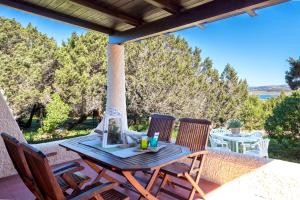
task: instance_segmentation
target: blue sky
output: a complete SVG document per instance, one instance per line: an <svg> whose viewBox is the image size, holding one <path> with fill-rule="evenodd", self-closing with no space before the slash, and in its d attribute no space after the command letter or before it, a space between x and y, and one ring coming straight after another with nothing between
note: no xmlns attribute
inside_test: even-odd
<svg viewBox="0 0 300 200"><path fill-rule="evenodd" d="M209 56L214 62L214 67L221 71L228 62L237 70L240 77L247 79L250 86L285 84L284 75L289 66L286 60L291 56L297 58L300 56L300 0L290 2L267 8L256 11L259 16L251 17L246 14L207 24L204 30L196 27L176 32L175 34L185 38L192 47L199 47L202 51L202 56L205 57ZM25 26L30 22L42 32L56 39L59 43L69 37L72 32L85 33L85 29L45 18L11 9L0 5L0 15L9 18L14 18L23 25Z"/></svg>

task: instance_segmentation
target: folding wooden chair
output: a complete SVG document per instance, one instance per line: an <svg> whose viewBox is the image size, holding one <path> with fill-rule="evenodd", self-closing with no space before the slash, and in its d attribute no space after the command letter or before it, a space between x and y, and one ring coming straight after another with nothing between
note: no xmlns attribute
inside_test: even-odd
<svg viewBox="0 0 300 200"><path fill-rule="evenodd" d="M153 137L155 133L155 132L159 132L159 136L158 141L169 142L171 141L172 132L175 120L176 120L176 118L172 116L168 115L156 114L152 114L151 117L150 124L147 132L147 136L149 137ZM150 171L143 171L144 174L152 174L152 172Z"/></svg>
<svg viewBox="0 0 300 200"><path fill-rule="evenodd" d="M33 179L41 194L43 199L48 200L63 200L67 199L78 200L97 199L95 200L102 199L116 200L123 199L128 199L127 196L113 189L114 187L118 186L118 183L111 183L113 182L103 183L98 182L88 186L82 190L73 192L71 195L66 196L65 194L59 185L55 176L49 164L46 156L42 152L27 144L21 144L24 151L25 158L28 164L28 166L32 174ZM69 172L60 171L56 175L63 174L67 173Z"/></svg>
<svg viewBox="0 0 300 200"><path fill-rule="evenodd" d="M190 191L188 199L190 200L194 198L195 192L199 193L204 200L205 198L205 194L199 186L200 176L201 178L201 172L205 156L208 153L205 150L207 146L208 137L211 129L211 122L207 120L199 119L183 118L179 120L180 122L179 129L176 141L176 144L189 147L193 153L189 156L189 162L177 162L166 166L161 169L163 175L163 179L158 190L157 195L160 191L168 194L179 199L183 199L183 197L168 190L163 187L168 183L170 183L174 186L178 186L185 189ZM190 188L174 182L171 182L170 176L181 178L186 180L190 183L192 187Z"/></svg>
<svg viewBox="0 0 300 200"><path fill-rule="evenodd" d="M37 187L34 183L32 174L30 170L27 162L24 155L23 149L21 145L17 139L5 133L1 134L8 153L16 170L24 183L28 188L36 197L38 199L43 199L40 192ZM82 185L90 180L90 178L78 172L84 169L78 162L70 162L68 163L52 169L52 170L62 190L65 192L66 190L71 188L75 190L79 190ZM55 155L55 153L49 153L46 157ZM68 172L68 175L65 174Z"/></svg>
<svg viewBox="0 0 300 200"><path fill-rule="evenodd" d="M171 136L174 124L176 118L172 116L169 115L153 114L152 113L149 128L147 134L150 137L152 137L156 131L160 133L159 136L158 140L161 141L170 142L171 138Z"/></svg>

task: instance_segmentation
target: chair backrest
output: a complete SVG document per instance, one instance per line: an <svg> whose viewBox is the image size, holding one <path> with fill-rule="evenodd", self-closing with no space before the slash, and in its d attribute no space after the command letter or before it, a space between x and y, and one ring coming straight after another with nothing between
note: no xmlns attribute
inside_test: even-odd
<svg viewBox="0 0 300 200"><path fill-rule="evenodd" d="M268 148L270 140L271 139L260 139L258 143L259 153L261 157L268 157Z"/></svg>
<svg viewBox="0 0 300 200"><path fill-rule="evenodd" d="M210 135L209 138L210 143L211 147L218 147L218 144L216 138L214 138L214 137Z"/></svg>
<svg viewBox="0 0 300 200"><path fill-rule="evenodd" d="M33 192L32 190L33 184L33 179L32 175L25 158L22 147L17 139L5 133L1 133L5 146L10 157L14 166L14 167L17 171L19 175L27 187Z"/></svg>
<svg viewBox="0 0 300 200"><path fill-rule="evenodd" d="M218 134L222 135L227 133L228 131L226 129L220 128L216 128L218 129L212 129L210 133L213 134Z"/></svg>
<svg viewBox="0 0 300 200"><path fill-rule="evenodd" d="M27 144L21 144L23 148L25 157L27 161L29 167L32 173L35 182L38 187L44 198L45 199L57 200L61 200L65 199L63 192L60 187L53 173L46 157L42 152L31 146Z"/></svg>
<svg viewBox="0 0 300 200"><path fill-rule="evenodd" d="M168 141L168 143L171 139L171 136L174 124L176 118L172 116L167 115L153 114L152 113L150 123L147 135L150 137L152 137L156 131L160 133L159 136L158 140L161 141Z"/></svg>
<svg viewBox="0 0 300 200"><path fill-rule="evenodd" d="M192 151L206 150L208 139L209 134L211 130L211 122L207 120L203 119L182 118L179 120L180 122L178 133L176 140L176 144L189 147Z"/></svg>

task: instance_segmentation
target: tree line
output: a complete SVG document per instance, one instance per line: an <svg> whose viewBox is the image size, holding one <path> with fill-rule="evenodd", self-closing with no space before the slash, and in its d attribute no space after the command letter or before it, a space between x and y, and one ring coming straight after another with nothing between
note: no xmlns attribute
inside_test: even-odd
<svg viewBox="0 0 300 200"><path fill-rule="evenodd" d="M108 44L108 39L106 35L90 31L80 35L73 33L68 40L58 45L55 40L40 32L30 24L24 28L15 20L0 18L0 86L4 91L10 105L19 122L26 127L30 127L32 119L36 115L42 123L46 115L47 105L53 99L52 95L57 94L62 101L69 106L68 118L73 119L66 126L71 128L93 114L101 118L105 107L106 90L107 58L106 48ZM129 122L134 125L147 118L151 112L170 114L180 117L187 117L206 118L212 120L217 125L222 125L229 119L239 117L242 108L247 98L247 84L245 80L240 79L232 66L228 64L221 74L213 67L213 61L209 58L202 58L200 48L191 49L185 39L172 35L165 35L136 42L125 44L126 64L126 92Z"/></svg>
<svg viewBox="0 0 300 200"><path fill-rule="evenodd" d="M208 57L203 59L199 48L192 49L185 39L172 35L165 35L136 42L125 44L126 98L128 111L129 125L143 124L153 112L169 114L179 117L205 118L213 121L215 127L224 126L229 119L241 119L245 128L249 130L265 128L271 135L299 137L300 127L300 92L295 92L290 96L281 95L277 98L263 101L254 96L248 96L248 86L246 80L240 79L237 73L231 65L227 64L221 73L216 70L212 60ZM58 45L55 40L40 32L30 24L24 28L15 20L0 18L0 85L20 125L26 128L30 127L33 117L37 117L42 126L39 131L43 133L52 132L58 128L72 129L91 115L97 116L100 121L104 111L106 99L107 51L108 39L106 35L90 31L80 35L73 33L68 40ZM290 69L286 73L286 80L292 89L298 90L299 86L299 60L289 58Z"/></svg>

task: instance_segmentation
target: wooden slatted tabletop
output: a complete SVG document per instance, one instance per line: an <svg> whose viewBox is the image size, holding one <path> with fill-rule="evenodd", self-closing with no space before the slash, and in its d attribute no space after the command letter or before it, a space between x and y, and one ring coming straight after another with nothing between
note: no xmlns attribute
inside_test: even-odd
<svg viewBox="0 0 300 200"><path fill-rule="evenodd" d="M112 168L122 171L129 171L152 170L159 168L176 161L184 158L188 156L191 152L189 148L177 145L170 143L168 143L166 147L155 153L146 153L127 158L121 158L104 151L79 143L81 142L93 139L99 139L99 136L95 135L90 135L86 136L76 138L69 139L61 143L60 146L64 147L69 150L76 152L83 157L86 157L98 164L105 167Z"/></svg>

